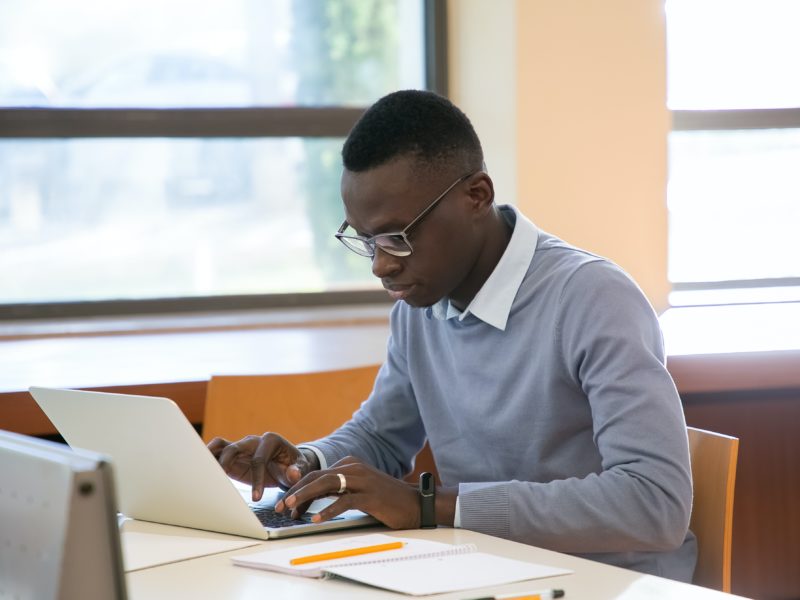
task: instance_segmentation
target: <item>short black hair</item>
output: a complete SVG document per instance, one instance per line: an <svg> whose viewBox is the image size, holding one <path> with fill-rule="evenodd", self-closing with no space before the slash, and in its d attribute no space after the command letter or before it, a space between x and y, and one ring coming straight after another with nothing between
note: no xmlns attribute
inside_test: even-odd
<svg viewBox="0 0 800 600"><path fill-rule="evenodd" d="M346 169L353 172L362 172L382 165L400 156L412 156L418 160L421 166L435 168L451 165L465 171L482 169L483 154L479 138L467 116L449 100L433 92L416 90L404 90L391 93L381 98L362 115L348 135L342 150L343 164Z"/></svg>

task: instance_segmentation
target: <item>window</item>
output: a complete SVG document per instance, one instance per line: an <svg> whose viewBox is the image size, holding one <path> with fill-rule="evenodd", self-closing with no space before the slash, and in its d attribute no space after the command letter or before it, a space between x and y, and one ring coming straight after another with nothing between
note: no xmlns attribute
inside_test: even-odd
<svg viewBox="0 0 800 600"><path fill-rule="evenodd" d="M154 299L169 300L168 308L262 305L275 295L295 302L301 295L328 296L342 290L377 290L368 263L341 250L333 237L343 213L339 197L340 149L345 135L366 106L384 94L400 88L427 88L441 91L444 40L434 34L443 22L444 0L216 0L211 2L138 0L98 1L6 0L0 4L0 282L0 315L45 314L54 311L140 310Z"/></svg>
<svg viewBox="0 0 800 600"><path fill-rule="evenodd" d="M800 299L800 161L800 80L794 75L800 71L800 39L795 28L800 19L800 4L795 0L667 0L668 104L673 113L673 129L669 142L669 277L673 284L672 304L756 302Z"/></svg>

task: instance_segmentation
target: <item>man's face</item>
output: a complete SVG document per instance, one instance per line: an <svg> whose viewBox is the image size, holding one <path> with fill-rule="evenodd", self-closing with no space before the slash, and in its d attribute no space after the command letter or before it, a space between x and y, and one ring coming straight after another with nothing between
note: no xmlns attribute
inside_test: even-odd
<svg viewBox="0 0 800 600"><path fill-rule="evenodd" d="M468 278L480 252L483 235L469 194L470 178L454 186L429 214L412 229L408 237L414 252L408 256L397 258L377 248L372 263L373 274L379 278L391 297L417 307L430 306L445 297L451 297ZM342 192L347 222L361 236L370 237L378 234L402 231L426 208L455 181L466 174L452 170L437 172L414 168L414 158L400 157L373 169L358 173L345 170L342 177Z"/></svg>

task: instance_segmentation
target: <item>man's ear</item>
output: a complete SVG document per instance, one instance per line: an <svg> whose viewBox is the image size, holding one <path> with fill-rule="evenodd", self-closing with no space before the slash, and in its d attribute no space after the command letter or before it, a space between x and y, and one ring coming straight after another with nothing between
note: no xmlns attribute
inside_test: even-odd
<svg viewBox="0 0 800 600"><path fill-rule="evenodd" d="M489 175L486 172L482 171L472 176L468 181L467 193L470 199L471 205L476 214L484 215L489 212L494 201L494 192L493 183Z"/></svg>

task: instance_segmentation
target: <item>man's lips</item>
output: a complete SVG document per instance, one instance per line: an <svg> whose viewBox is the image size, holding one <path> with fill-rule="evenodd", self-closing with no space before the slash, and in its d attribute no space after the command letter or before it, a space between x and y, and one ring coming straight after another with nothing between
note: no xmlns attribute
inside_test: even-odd
<svg viewBox="0 0 800 600"><path fill-rule="evenodd" d="M384 284L384 287L392 299L397 300L402 300L406 298L412 290L413 286L411 285Z"/></svg>

